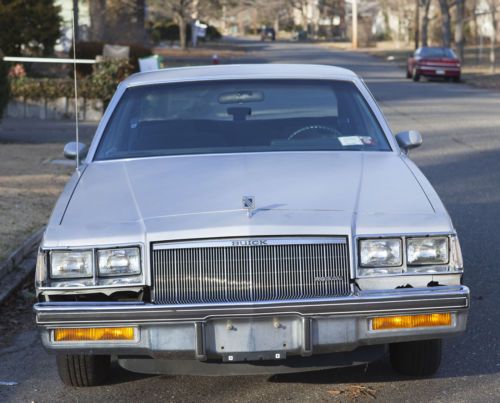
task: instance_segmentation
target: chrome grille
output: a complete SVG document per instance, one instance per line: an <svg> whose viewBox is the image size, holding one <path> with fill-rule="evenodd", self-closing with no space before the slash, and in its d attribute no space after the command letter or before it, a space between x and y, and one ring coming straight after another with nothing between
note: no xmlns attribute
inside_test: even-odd
<svg viewBox="0 0 500 403"><path fill-rule="evenodd" d="M180 304L271 301L305 299L321 297L344 296L350 294L348 245L345 238L315 238L301 239L289 238L255 239L244 239L164 243L152 245L152 301L158 304Z"/></svg>

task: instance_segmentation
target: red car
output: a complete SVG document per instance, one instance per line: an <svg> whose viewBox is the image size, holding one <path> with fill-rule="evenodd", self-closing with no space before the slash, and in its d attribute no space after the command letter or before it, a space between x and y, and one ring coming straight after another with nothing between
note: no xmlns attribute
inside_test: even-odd
<svg viewBox="0 0 500 403"><path fill-rule="evenodd" d="M414 81L419 81L421 76L434 78L438 77L440 78L451 79L455 82L459 82L461 74L461 65L459 59L452 49L440 47L421 47L415 51L413 55L408 58L407 65L407 70L406 74L407 78L413 78Z"/></svg>

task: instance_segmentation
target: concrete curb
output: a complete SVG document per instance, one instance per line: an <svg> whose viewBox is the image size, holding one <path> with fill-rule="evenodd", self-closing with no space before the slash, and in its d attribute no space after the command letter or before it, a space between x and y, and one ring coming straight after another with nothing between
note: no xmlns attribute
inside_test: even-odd
<svg viewBox="0 0 500 403"><path fill-rule="evenodd" d="M34 272L36 263L36 251L42 239L45 227L42 227L25 240L5 261L0 264L0 304L17 290L28 277Z"/></svg>

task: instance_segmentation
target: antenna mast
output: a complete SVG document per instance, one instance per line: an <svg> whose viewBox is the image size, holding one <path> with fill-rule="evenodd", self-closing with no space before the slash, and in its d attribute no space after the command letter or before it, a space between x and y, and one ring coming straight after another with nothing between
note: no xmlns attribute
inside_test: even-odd
<svg viewBox="0 0 500 403"><path fill-rule="evenodd" d="M76 42L75 15L73 11L72 16L72 32L73 54L74 80L74 92L75 96L74 100L75 118L75 123L76 147L77 151L76 156L76 169L79 173L79 167L80 163L79 158L79 151L80 147L79 140L79 124L78 101L77 80L76 57Z"/></svg>

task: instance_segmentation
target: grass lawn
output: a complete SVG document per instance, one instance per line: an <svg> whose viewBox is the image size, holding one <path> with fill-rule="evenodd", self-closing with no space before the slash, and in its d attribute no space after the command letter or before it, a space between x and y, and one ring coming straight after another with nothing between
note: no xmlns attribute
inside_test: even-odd
<svg viewBox="0 0 500 403"><path fill-rule="evenodd" d="M4 259L27 237L42 226L46 224L54 204L73 170L71 167L52 164L48 161L62 157L63 144L17 144L0 144L0 262Z"/></svg>

